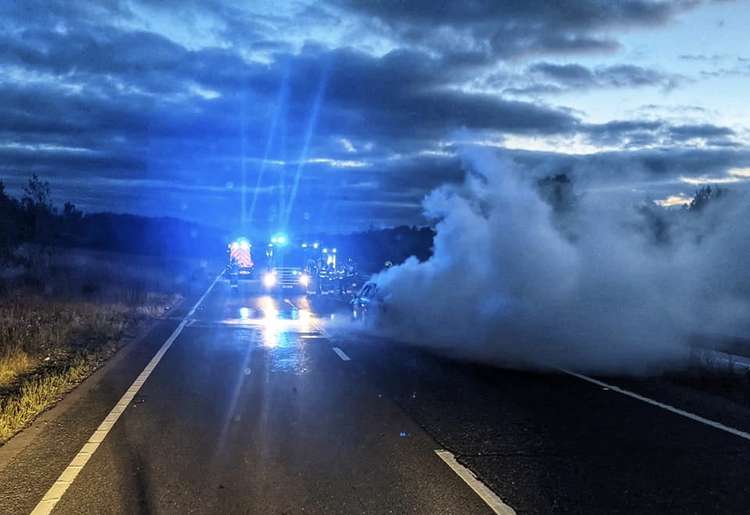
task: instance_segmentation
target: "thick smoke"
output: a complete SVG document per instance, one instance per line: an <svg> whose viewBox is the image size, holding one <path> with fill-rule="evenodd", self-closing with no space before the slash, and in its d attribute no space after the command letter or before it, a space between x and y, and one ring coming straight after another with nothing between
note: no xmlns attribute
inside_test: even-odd
<svg viewBox="0 0 750 515"><path fill-rule="evenodd" d="M566 367L599 372L647 373L684 364L689 355L688 340L699 334L748 334L750 308L750 204L738 195L727 195L690 210L668 211L645 201L635 206L632 199L617 201L608 195L577 193L566 175L541 179L516 168L510 162L488 154L471 154L467 159L470 170L463 184L443 187L431 193L424 202L426 214L437 222L433 257L422 263L413 258L375 277L384 294L386 308L378 325L383 331L400 339L435 347L463 357L514 366L541 367Z"/></svg>

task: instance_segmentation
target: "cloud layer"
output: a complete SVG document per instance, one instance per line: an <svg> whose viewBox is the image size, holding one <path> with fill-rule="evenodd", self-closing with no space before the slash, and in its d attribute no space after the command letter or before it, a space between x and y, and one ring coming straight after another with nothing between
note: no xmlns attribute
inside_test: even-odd
<svg viewBox="0 0 750 515"><path fill-rule="evenodd" d="M744 133L710 120L673 120L643 116L592 123L584 113L552 102L557 95L606 90L651 90L667 94L687 81L683 74L635 63L581 64L569 59L614 55L623 46L618 36L623 30L658 30L701 6L698 1L546 2L495 2L487 0L437 7L431 2L331 2L281 5L272 11L217 0L181 3L180 12L147 0L91 2L31 1L0 6L0 174L13 190L32 172L50 180L59 192L87 208L174 215L232 225L245 218L257 226L278 225L285 220L319 229L346 230L364 225L424 222L419 205L424 194L443 180L459 181L464 172L455 150L463 134L494 148L517 148L519 162L544 160L547 167L590 167L605 160L617 167L636 161L669 161L675 179L684 174L720 175L745 162ZM571 160L566 155L575 145L584 146L589 155ZM528 155L542 141L546 151Z"/></svg>

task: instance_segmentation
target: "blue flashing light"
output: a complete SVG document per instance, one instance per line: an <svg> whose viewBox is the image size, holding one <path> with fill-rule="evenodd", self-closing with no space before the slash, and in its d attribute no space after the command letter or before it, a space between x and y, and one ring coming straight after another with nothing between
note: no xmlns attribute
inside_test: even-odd
<svg viewBox="0 0 750 515"><path fill-rule="evenodd" d="M289 241L287 235L282 233L278 233L274 235L273 235L271 239L272 244L278 245L279 246L283 246L287 245Z"/></svg>
<svg viewBox="0 0 750 515"><path fill-rule="evenodd" d="M240 248L244 250L248 250L251 246L250 242L245 238L244 237L240 237L233 241L230 245L232 249L235 249Z"/></svg>

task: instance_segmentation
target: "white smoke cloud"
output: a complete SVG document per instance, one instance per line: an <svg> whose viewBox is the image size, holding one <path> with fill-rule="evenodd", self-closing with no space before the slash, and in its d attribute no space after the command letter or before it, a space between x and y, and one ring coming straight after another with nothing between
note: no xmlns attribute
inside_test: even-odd
<svg viewBox="0 0 750 515"><path fill-rule="evenodd" d="M701 213L671 213L649 203L634 207L632 201L594 194L577 195L567 208L557 210L539 188L538 179L496 156L472 150L466 155L469 172L463 185L440 187L424 200L426 214L437 221L433 258L421 263L413 258L373 278L383 290L387 306L378 326L388 335L469 358L509 365L537 367L560 366L589 371L643 373L683 364L689 355L687 342L692 335L705 333L746 334L750 331L750 267L745 265L750 254L750 204L741 198L728 196L708 205Z"/></svg>

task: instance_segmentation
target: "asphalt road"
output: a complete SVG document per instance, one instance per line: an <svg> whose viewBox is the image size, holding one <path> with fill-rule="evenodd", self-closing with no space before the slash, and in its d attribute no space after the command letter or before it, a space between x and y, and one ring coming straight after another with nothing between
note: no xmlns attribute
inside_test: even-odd
<svg viewBox="0 0 750 515"><path fill-rule="evenodd" d="M605 379L608 383L690 413L691 418L569 375L510 371L453 361L339 326L336 331L326 332L332 316L342 318L341 304L329 299L307 299L293 295L265 296L247 282L236 292L220 281L194 312L188 316L189 304L124 352L33 426L0 450L0 513L31 513L98 427L184 318L181 332L148 377L54 507L53 513L493 513L489 505L470 487L487 488L518 513L748 513L750 504L746 480L750 467L750 440L700 421L701 416L741 431L750 431L750 411L741 404L688 386L660 380ZM481 481L466 481L434 451L448 450Z"/></svg>

